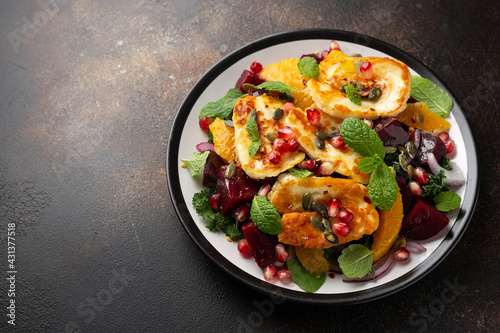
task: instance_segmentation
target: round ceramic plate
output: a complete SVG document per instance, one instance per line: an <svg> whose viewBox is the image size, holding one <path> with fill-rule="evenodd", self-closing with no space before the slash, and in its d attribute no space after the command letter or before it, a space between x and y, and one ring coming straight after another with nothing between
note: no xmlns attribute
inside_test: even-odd
<svg viewBox="0 0 500 333"><path fill-rule="evenodd" d="M461 109L456 100L440 80L432 72L416 59L395 47L376 39L355 33L332 30L308 30L282 33L257 40L233 52L214 65L195 85L182 103L171 129L167 154L167 175L170 194L177 213L186 231L207 256L226 272L247 285L272 296L303 302L338 304L357 303L373 300L390 294L409 286L428 273L441 262L456 244L464 232L473 213L478 191L478 181L476 153L471 132ZM434 237L420 243L428 249L422 254L412 254L409 261L402 263L398 262L383 276L373 281L361 283L344 283L340 273L333 279L328 278L324 285L315 293L304 292L293 283L269 283L264 280L262 271L252 258L244 259L237 250L237 242L228 242L224 233L208 231L205 223L197 214L191 203L193 195L202 189L201 177L192 177L187 169L181 167L181 158L190 158L198 143L207 141L206 133L199 128L198 115L203 106L222 97L235 83L244 69L248 69L253 60L265 65L291 57L299 58L302 54L308 54L328 49L331 40L336 40L344 53L366 56L381 56L399 59L408 65L413 75L419 75L429 79L448 91L454 102L454 107L448 120L453 124L449 134L456 142L458 149L457 156L453 161L467 178L467 183L455 191L462 197L461 209L450 215L450 223L444 230Z"/></svg>

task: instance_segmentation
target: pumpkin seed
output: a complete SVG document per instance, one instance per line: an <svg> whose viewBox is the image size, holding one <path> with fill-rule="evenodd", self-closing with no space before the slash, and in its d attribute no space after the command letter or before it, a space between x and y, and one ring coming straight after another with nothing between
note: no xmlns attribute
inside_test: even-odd
<svg viewBox="0 0 500 333"><path fill-rule="evenodd" d="M302 198L302 206L305 211L307 211L311 208L312 204L312 194L308 192L305 192Z"/></svg>
<svg viewBox="0 0 500 333"><path fill-rule="evenodd" d="M250 83L244 83L242 86L243 89L246 93L249 90L256 91L259 89L254 85Z"/></svg>
<svg viewBox="0 0 500 333"><path fill-rule="evenodd" d="M380 88L378 87L373 87L368 96L369 100L371 101L375 101L379 99L382 93Z"/></svg>
<svg viewBox="0 0 500 333"><path fill-rule="evenodd" d="M362 55L358 53L355 53L350 56L351 57L362 57Z"/></svg>
<svg viewBox="0 0 500 333"><path fill-rule="evenodd" d="M408 141L405 145L405 147L410 157L413 158L416 156L417 152L417 148L414 142L412 141Z"/></svg>
<svg viewBox="0 0 500 333"><path fill-rule="evenodd" d="M236 166L233 162L226 167L225 173L225 177L228 178L232 177L235 174L236 170Z"/></svg>
<svg viewBox="0 0 500 333"><path fill-rule="evenodd" d="M264 135L265 138L272 142L278 137L278 133L274 131L270 131L265 134Z"/></svg>
<svg viewBox="0 0 500 333"><path fill-rule="evenodd" d="M340 135L340 133L338 132L332 132L328 134L328 138L330 139L336 136Z"/></svg>
<svg viewBox="0 0 500 333"><path fill-rule="evenodd" d="M257 120L257 115L258 117L257 110L258 109L254 109L250 112L249 117L255 118L254 119L256 122Z"/></svg>
<svg viewBox="0 0 500 333"><path fill-rule="evenodd" d="M325 229L331 232L332 232L332 227L330 221L327 219L322 219L322 221L321 221Z"/></svg>
<svg viewBox="0 0 500 333"><path fill-rule="evenodd" d="M385 150L386 154L392 154L397 152L399 150L394 146L385 146Z"/></svg>
<svg viewBox="0 0 500 333"><path fill-rule="evenodd" d="M324 218L328 218L328 209L322 204L318 202L313 202L312 204L312 208L317 212Z"/></svg>
<svg viewBox="0 0 500 333"><path fill-rule="evenodd" d="M274 111L272 116L273 120L277 121L281 119L282 118L284 113L283 109L279 108Z"/></svg>
<svg viewBox="0 0 500 333"><path fill-rule="evenodd" d="M420 111L418 111L415 115L415 119L419 125L423 125L424 121L424 116L422 112Z"/></svg>
<svg viewBox="0 0 500 333"><path fill-rule="evenodd" d="M328 230L325 230L324 233L325 238L331 243L337 245L339 244L339 240L337 236L332 232Z"/></svg>
<svg viewBox="0 0 500 333"><path fill-rule="evenodd" d="M312 216L310 219L311 223L314 227L320 231L324 231L324 227L321 220L315 216Z"/></svg>
<svg viewBox="0 0 500 333"><path fill-rule="evenodd" d="M316 137L315 143L316 147L320 149L324 149L325 147L325 145L324 140L323 140L318 137L317 139Z"/></svg>
<svg viewBox="0 0 500 333"><path fill-rule="evenodd" d="M318 132L317 131L316 136L319 138L323 140L325 140L329 138L328 134L325 132Z"/></svg>
<svg viewBox="0 0 500 333"><path fill-rule="evenodd" d="M225 120L224 123L225 125L229 127L234 128L234 124L233 121L229 120Z"/></svg>
<svg viewBox="0 0 500 333"><path fill-rule="evenodd" d="M295 99L294 98L290 93L284 93L279 97L282 101L283 100L287 102L293 103Z"/></svg>
<svg viewBox="0 0 500 333"><path fill-rule="evenodd" d="M414 167L411 165L409 165L407 171L409 177L413 177L414 173Z"/></svg>
<svg viewBox="0 0 500 333"><path fill-rule="evenodd" d="M399 163L401 167L402 167L404 171L407 171L408 169L409 164L407 160L407 157L403 155L405 154L400 154L399 157Z"/></svg>

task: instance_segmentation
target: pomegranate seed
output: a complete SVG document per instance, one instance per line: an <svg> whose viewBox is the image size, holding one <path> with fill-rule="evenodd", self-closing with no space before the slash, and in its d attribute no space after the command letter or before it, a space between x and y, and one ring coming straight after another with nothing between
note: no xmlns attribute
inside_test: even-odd
<svg viewBox="0 0 500 333"><path fill-rule="evenodd" d="M295 137L296 135L294 131L288 126L284 126L286 127L281 128L278 130L278 134L279 138L285 139L289 139Z"/></svg>
<svg viewBox="0 0 500 333"><path fill-rule="evenodd" d="M289 256L289 254L287 250L283 244L277 244L275 247L275 256L277 261L280 262L284 263L288 258Z"/></svg>
<svg viewBox="0 0 500 333"><path fill-rule="evenodd" d="M374 122L372 120L368 119L363 119L363 122L367 124L369 127L373 129L374 125Z"/></svg>
<svg viewBox="0 0 500 333"><path fill-rule="evenodd" d="M424 185L429 183L430 179L428 174L426 170L425 171L422 167L418 167L413 169L413 177L416 181L418 183L421 185Z"/></svg>
<svg viewBox="0 0 500 333"><path fill-rule="evenodd" d="M326 58L330 52L329 50L325 50L324 51L323 50L321 54L321 58L322 60L326 59Z"/></svg>
<svg viewBox="0 0 500 333"><path fill-rule="evenodd" d="M276 164L280 161L281 157L280 153L274 150L270 152L267 157L270 162L276 165Z"/></svg>
<svg viewBox="0 0 500 333"><path fill-rule="evenodd" d="M214 193L209 199L208 203L210 207L213 211L218 211L219 207L219 202L220 194L218 193Z"/></svg>
<svg viewBox="0 0 500 333"><path fill-rule="evenodd" d="M250 207L245 205L242 205L244 206L237 207L234 212L234 216L237 221L242 222L243 222L249 219L250 217Z"/></svg>
<svg viewBox="0 0 500 333"><path fill-rule="evenodd" d="M423 191L420 185L415 181L410 181L408 184L410 188L411 192L413 196L417 196L417 197L422 195L423 193Z"/></svg>
<svg viewBox="0 0 500 333"><path fill-rule="evenodd" d="M352 221L353 217L353 215L349 210L345 209L339 209L337 217L343 222L348 223Z"/></svg>
<svg viewBox="0 0 500 333"><path fill-rule="evenodd" d="M445 144L449 141L449 134L446 132L442 132L437 135Z"/></svg>
<svg viewBox="0 0 500 333"><path fill-rule="evenodd" d="M329 141L331 145L335 148L339 149L345 146L346 145L343 139L342 139L341 135L337 135L337 136L332 137Z"/></svg>
<svg viewBox="0 0 500 333"><path fill-rule="evenodd" d="M328 208L328 213L329 217L335 217L337 216L342 204L341 200L334 198L332 198L329 203Z"/></svg>
<svg viewBox="0 0 500 333"><path fill-rule="evenodd" d="M447 151L447 156L451 159L455 157L457 152L456 145L454 141L455 140L448 140L445 144Z"/></svg>
<svg viewBox="0 0 500 333"><path fill-rule="evenodd" d="M261 196L266 197L268 193L269 193L271 189L271 185L268 183L266 183L262 185L258 192L258 195Z"/></svg>
<svg viewBox="0 0 500 333"><path fill-rule="evenodd" d="M394 259L398 261L407 261L410 255L409 251L404 247L402 247L395 251L395 252L393 255Z"/></svg>
<svg viewBox="0 0 500 333"><path fill-rule="evenodd" d="M326 162L321 163L317 170L317 174L320 176L329 176L334 173L334 163L330 161L326 161Z"/></svg>
<svg viewBox="0 0 500 333"><path fill-rule="evenodd" d="M291 274L289 270L281 270L277 272L277 274L279 281L284 282L290 282L291 280Z"/></svg>
<svg viewBox="0 0 500 333"><path fill-rule="evenodd" d="M269 282L274 282L278 279L277 274L278 270L277 269L274 265L270 265L266 267L265 267L263 272L265 280Z"/></svg>
<svg viewBox="0 0 500 333"><path fill-rule="evenodd" d="M329 46L330 51L335 50L340 50L340 46L339 45L336 41L332 40L330 44L330 48Z"/></svg>
<svg viewBox="0 0 500 333"><path fill-rule="evenodd" d="M287 152L289 148L287 142L286 143L283 139L277 138L276 138L273 143L273 145L276 151L277 151L280 153L285 153Z"/></svg>
<svg viewBox="0 0 500 333"><path fill-rule="evenodd" d="M247 240L245 239L243 239L238 242L237 248L241 255L245 258L249 258L252 256L251 252L250 247Z"/></svg>
<svg viewBox="0 0 500 333"><path fill-rule="evenodd" d="M309 119L310 124L314 126L318 126L320 123L321 119L321 115L318 109L308 109L306 110L308 121Z"/></svg>
<svg viewBox="0 0 500 333"><path fill-rule="evenodd" d="M255 74L257 74L262 71L263 67L261 63L254 61L250 66L250 70Z"/></svg>
<svg viewBox="0 0 500 333"><path fill-rule="evenodd" d="M283 109L286 114L289 114L290 110L294 107L294 104L289 102L288 102L284 105Z"/></svg>
<svg viewBox="0 0 500 333"><path fill-rule="evenodd" d="M294 152L298 150L300 146L300 145L296 138L290 138L288 141L288 151L290 152Z"/></svg>
<svg viewBox="0 0 500 333"><path fill-rule="evenodd" d="M312 160L304 160L299 163L298 166L301 169L308 170L312 172L316 169L317 165L316 161Z"/></svg>
<svg viewBox="0 0 500 333"><path fill-rule="evenodd" d="M373 67L371 62L363 62L360 67L360 71L362 75L363 75L365 79L369 80L372 78L373 74Z"/></svg>
<svg viewBox="0 0 500 333"><path fill-rule="evenodd" d="M199 124L200 128L204 131L208 131L209 129L210 124L214 121L214 118L204 117L199 120Z"/></svg>
<svg viewBox="0 0 500 333"><path fill-rule="evenodd" d="M347 237L348 236L350 232L350 228L343 222L337 222L332 225L332 230L335 234L343 237Z"/></svg>

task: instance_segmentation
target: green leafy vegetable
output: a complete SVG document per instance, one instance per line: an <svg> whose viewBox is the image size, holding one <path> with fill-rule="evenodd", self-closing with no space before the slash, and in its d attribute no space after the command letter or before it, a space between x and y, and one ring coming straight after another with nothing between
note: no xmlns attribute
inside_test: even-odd
<svg viewBox="0 0 500 333"><path fill-rule="evenodd" d="M448 116L453 107L453 101L447 92L438 86L430 80L419 76L412 76L411 89L411 96L420 102L426 102L429 108L429 110L439 115L444 118Z"/></svg>
<svg viewBox="0 0 500 333"><path fill-rule="evenodd" d="M347 118L341 123L340 133L345 143L355 151L361 155L371 157L377 154L382 160L385 156L385 149L383 143L376 132L360 119L358 118Z"/></svg>
<svg viewBox="0 0 500 333"><path fill-rule="evenodd" d="M260 147L262 143L260 139L259 131L258 130L258 126L254 118L253 117L249 117L246 124L246 129L250 137L251 143L248 148L248 152L251 157L255 157L254 156Z"/></svg>
<svg viewBox="0 0 500 333"><path fill-rule="evenodd" d="M444 212L448 212L456 209L460 206L461 202L461 199L459 195L451 191L446 191L438 194L434 197L434 201L436 204L436 208L440 211Z"/></svg>
<svg viewBox="0 0 500 333"><path fill-rule="evenodd" d="M213 212L208 203L210 198L213 193L215 193L215 189L204 189L194 194L192 199L192 203L198 215L205 219L211 217L214 212Z"/></svg>
<svg viewBox="0 0 500 333"><path fill-rule="evenodd" d="M256 226L262 231L269 234L279 234L282 230L281 217L276 209L265 197L259 196L255 196L252 201L250 212L250 216Z"/></svg>
<svg viewBox="0 0 500 333"><path fill-rule="evenodd" d="M266 81L257 86L258 89L262 89L270 91L275 91L281 93L288 93L293 92L296 90L279 81Z"/></svg>
<svg viewBox="0 0 500 333"><path fill-rule="evenodd" d="M361 105L361 95L357 88L352 85L353 84L349 84L345 86L344 85L345 91L345 92L350 101L357 105Z"/></svg>
<svg viewBox="0 0 500 333"><path fill-rule="evenodd" d="M288 171L294 176L300 178L304 178L308 177L312 175L312 172L308 170L296 168L294 167L295 168L290 168Z"/></svg>
<svg viewBox="0 0 500 333"><path fill-rule="evenodd" d="M316 60L312 57L305 57L300 59L297 65L298 68L302 76L313 79L317 79L319 75L319 66Z"/></svg>
<svg viewBox="0 0 500 333"><path fill-rule="evenodd" d="M361 278L365 276L370 272L372 268L373 256L373 251L364 246L360 244L352 244L345 248L342 252L338 259L338 261L344 275L350 278Z"/></svg>
<svg viewBox="0 0 500 333"><path fill-rule="evenodd" d="M453 167L450 162L450 158L446 155L442 158L441 165L444 169L449 170L453 170Z"/></svg>
<svg viewBox="0 0 500 333"><path fill-rule="evenodd" d="M232 239L234 239L242 237L242 233L235 224L226 224L223 228L224 233L229 237Z"/></svg>
<svg viewBox="0 0 500 333"><path fill-rule="evenodd" d="M304 291L312 293L318 291L323 284L326 280L326 275L316 276L312 274L303 267L298 259L287 260L287 266L291 274L292 280Z"/></svg>
<svg viewBox="0 0 500 333"><path fill-rule="evenodd" d="M205 105L201 110L199 115L199 119L204 117L215 118L220 118L224 120L228 120L232 119L232 113L237 100L243 97L243 93L239 89L233 88L228 90L224 97L221 98L214 102L210 102Z"/></svg>
<svg viewBox="0 0 500 333"><path fill-rule="evenodd" d="M190 159L181 159L181 161L185 163L185 164L192 176L202 175L201 174L202 172L208 156L210 151L206 151L202 153L196 152L195 151Z"/></svg>
<svg viewBox="0 0 500 333"><path fill-rule="evenodd" d="M383 210L388 211L391 209L394 203L397 199L398 185L392 172L388 166L383 163L377 166L375 170L371 174L368 186L368 194L370 199L375 206Z"/></svg>
<svg viewBox="0 0 500 333"><path fill-rule="evenodd" d="M428 184L424 185L421 186L423 192L422 196L427 196L432 197L436 195L441 192L444 192L449 190L448 186L444 184L444 180L446 176L443 170L440 170L438 174L434 176L435 175L429 174L429 176L430 180Z"/></svg>
<svg viewBox="0 0 500 333"><path fill-rule="evenodd" d="M357 168L358 170L364 173L371 173L377 169L380 165L384 163L384 161L376 154L372 156L365 157L359 161Z"/></svg>

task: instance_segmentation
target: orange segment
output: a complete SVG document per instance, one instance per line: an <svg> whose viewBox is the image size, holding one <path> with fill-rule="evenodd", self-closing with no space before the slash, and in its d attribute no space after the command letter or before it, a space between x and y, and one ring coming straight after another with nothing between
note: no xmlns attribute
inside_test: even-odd
<svg viewBox="0 0 500 333"><path fill-rule="evenodd" d="M325 251L321 249L307 249L303 247L296 247L295 250L297 258L301 262L302 266L312 274L317 276L325 274L329 269L329 263L323 256Z"/></svg>
<svg viewBox="0 0 500 333"><path fill-rule="evenodd" d="M217 118L209 127L213 135L214 147L216 153L223 158L229 163L233 162L237 159L236 155L235 146L235 139L234 128L227 126L222 119Z"/></svg>
<svg viewBox="0 0 500 333"><path fill-rule="evenodd" d="M408 103L406 109L402 112L397 115L396 118L399 122L403 123L408 126L416 128L420 130L428 131L430 132L436 130L446 130L450 128L450 123L446 120L437 114L429 110L427 104L424 102L417 103ZM418 124L417 117L418 119L417 113L419 113L423 119L422 125Z"/></svg>
<svg viewBox="0 0 500 333"><path fill-rule="evenodd" d="M294 105L304 110L313 103L312 99L306 89L306 84L309 79L301 75L297 65L300 59L292 58L288 58L277 63L273 63L266 66L263 69L259 74L260 77L268 81L280 81L296 90L290 94L295 98Z"/></svg>
<svg viewBox="0 0 500 333"><path fill-rule="evenodd" d="M374 232L373 237L372 251L374 251L373 256L373 260L374 262L378 260L387 253L387 252L392 246L400 231L403 219L403 206L402 197L399 191L398 192L397 200L389 211L379 210L379 228Z"/></svg>

